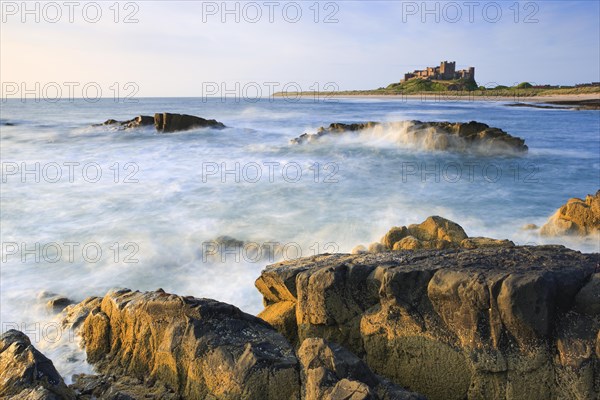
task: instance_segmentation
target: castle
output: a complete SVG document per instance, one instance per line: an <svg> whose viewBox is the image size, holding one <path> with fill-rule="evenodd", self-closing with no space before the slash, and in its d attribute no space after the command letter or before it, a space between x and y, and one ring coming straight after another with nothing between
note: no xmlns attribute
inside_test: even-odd
<svg viewBox="0 0 600 400"><path fill-rule="evenodd" d="M475 80L475 68L473 67L457 71L455 70L456 62L454 61L450 62L446 61L442 61L439 67L428 67L423 70L416 70L411 73L406 73L401 81L404 82L414 78L418 78L432 80L452 80L456 79Z"/></svg>

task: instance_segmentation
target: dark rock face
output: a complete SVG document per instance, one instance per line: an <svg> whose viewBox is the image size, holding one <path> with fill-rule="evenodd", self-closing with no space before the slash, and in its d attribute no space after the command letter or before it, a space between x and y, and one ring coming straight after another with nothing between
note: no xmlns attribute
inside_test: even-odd
<svg viewBox="0 0 600 400"><path fill-rule="evenodd" d="M402 251L351 255L325 255L274 264L264 270L256 285L263 295L266 308L260 315L296 343L301 343L307 338L318 337L338 343L362 358L373 371L410 390L425 394L429 399L500 398L520 399L547 398L597 398L600 392L600 318L598 314L598 278L592 276L599 261L599 254L583 254L557 246Z"/></svg>
<svg viewBox="0 0 600 400"><path fill-rule="evenodd" d="M326 128L322 127L314 134L304 134L290 141L293 144L302 144L317 141L325 136L333 136L346 134L350 132L359 132L369 130L373 132L394 132L399 133L397 137L399 142L413 145L426 150L467 152L471 151L490 154L511 152L516 153L525 153L528 149L523 139L511 135L498 128L491 127L486 124L474 121L468 123L404 121L402 122L382 123L376 122L356 123L352 124L332 123Z"/></svg>
<svg viewBox="0 0 600 400"><path fill-rule="evenodd" d="M10 330L0 336L0 398L12 398L50 400L67 400L76 399L73 391L67 387L49 359L32 346L28 337L20 331Z"/></svg>
<svg viewBox="0 0 600 400"><path fill-rule="evenodd" d="M173 390L175 394L190 399L213 397L223 399L291 399L300 397L300 375L298 362L290 345L281 335L260 319L244 313L233 306L207 299L199 299L168 294L163 291L141 293L127 290L109 292L96 308L90 307L95 301L89 300L86 307L76 312L76 307L68 311L75 315L87 312L87 316L80 329L89 361L102 373L148 381L157 381Z"/></svg>
<svg viewBox="0 0 600 400"><path fill-rule="evenodd" d="M76 394L78 400L96 400L94 399L119 400L155 399L166 400L180 400L183 398L172 389L157 381L154 382L127 376L103 375L90 375L80 374L73 377L74 383L70 386Z"/></svg>
<svg viewBox="0 0 600 400"><path fill-rule="evenodd" d="M373 373L362 360L341 346L319 338L309 338L304 341L298 350L298 356L303 368L303 372L305 400L320 400L351 399L355 400L368 399L395 400L425 400L423 396L409 392Z"/></svg>
<svg viewBox="0 0 600 400"><path fill-rule="evenodd" d="M157 113L154 117L154 124L157 130L161 132L169 132L182 131L197 128L202 128L207 127L220 129L225 128L225 125L213 119L209 120L202 118L185 114Z"/></svg>
<svg viewBox="0 0 600 400"><path fill-rule="evenodd" d="M207 127L219 129L225 128L225 125L213 119L209 120L203 118L185 114L157 113L154 117L141 115L126 121L119 121L110 119L101 124L96 124L93 126L114 125L118 125L120 129L129 129L155 125L157 131L166 133L169 132L183 131L198 128L203 128Z"/></svg>

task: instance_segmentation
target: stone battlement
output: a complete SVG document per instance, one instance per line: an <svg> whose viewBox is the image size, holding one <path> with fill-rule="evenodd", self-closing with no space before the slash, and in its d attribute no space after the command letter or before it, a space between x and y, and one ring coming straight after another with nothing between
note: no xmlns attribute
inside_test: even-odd
<svg viewBox="0 0 600 400"><path fill-rule="evenodd" d="M404 82L416 78L435 80L451 80L458 79L475 80L475 69L473 66L466 69L456 71L456 61L449 62L447 61L442 61L439 67L428 67L423 70L416 70L411 73L406 73L401 81Z"/></svg>

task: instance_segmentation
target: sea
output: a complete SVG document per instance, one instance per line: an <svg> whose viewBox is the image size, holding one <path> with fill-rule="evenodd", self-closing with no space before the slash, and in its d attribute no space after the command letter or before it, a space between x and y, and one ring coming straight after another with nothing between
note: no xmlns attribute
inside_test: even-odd
<svg viewBox="0 0 600 400"><path fill-rule="evenodd" d="M280 98L253 100L213 98L142 98L127 102L112 99L44 101L9 99L1 103L0 124L2 261L0 271L0 330L21 329L31 337L33 344L51 358L68 382L72 373L91 372L75 335L62 329L58 318L46 306L47 299L59 294L77 302L89 296L102 296L111 289L155 290L220 300L256 315L262 308L262 300L253 283L267 264L324 253L349 252L356 246L378 241L391 227L419 223L434 214L459 223L468 235L508 239L519 245L559 244L584 252L600 252L597 238L541 237L537 229L523 229L532 223L540 227L567 199L595 193L600 187L600 112L506 106L510 101L439 101L429 98L317 98L296 99ZM289 140L335 122L349 123L371 121L390 122L413 121L482 122L524 139L530 150L525 154L439 151L412 140L400 123L372 133L343 135L300 145ZM161 112L184 113L224 122L226 129L198 129L160 134L152 126L126 130L114 125L93 126L109 119L122 120Z"/></svg>

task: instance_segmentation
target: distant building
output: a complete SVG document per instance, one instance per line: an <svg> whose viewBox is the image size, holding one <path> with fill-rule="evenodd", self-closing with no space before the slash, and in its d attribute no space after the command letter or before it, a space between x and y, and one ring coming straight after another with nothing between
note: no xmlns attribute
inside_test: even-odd
<svg viewBox="0 0 600 400"><path fill-rule="evenodd" d="M401 81L404 82L416 78L435 80L453 80L458 79L475 80L475 68L473 67L457 71L455 69L456 65L455 61L450 62L446 61L442 61L439 67L428 67L423 70L416 70L411 73L406 73Z"/></svg>

